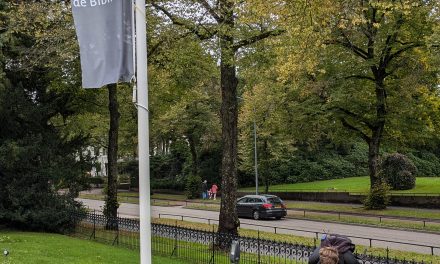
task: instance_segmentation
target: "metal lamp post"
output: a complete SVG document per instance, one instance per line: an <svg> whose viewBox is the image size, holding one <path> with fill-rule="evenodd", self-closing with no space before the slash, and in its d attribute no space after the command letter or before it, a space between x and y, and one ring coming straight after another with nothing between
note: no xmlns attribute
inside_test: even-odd
<svg viewBox="0 0 440 264"><path fill-rule="evenodd" d="M256 129L256 125L255 116L253 119L254 141L254 162L255 180L255 192L257 196L258 194L258 170L257 151L257 138ZM238 96L237 97L238 99L243 100L243 98ZM253 106L253 111L255 115L255 106Z"/></svg>
<svg viewBox="0 0 440 264"><path fill-rule="evenodd" d="M255 165L254 163L255 173L255 177L256 191L255 191L257 196L258 194L258 171L257 154L257 140L256 127L255 116L253 121L254 133L254 159ZM255 107L254 109L254 114L255 112Z"/></svg>

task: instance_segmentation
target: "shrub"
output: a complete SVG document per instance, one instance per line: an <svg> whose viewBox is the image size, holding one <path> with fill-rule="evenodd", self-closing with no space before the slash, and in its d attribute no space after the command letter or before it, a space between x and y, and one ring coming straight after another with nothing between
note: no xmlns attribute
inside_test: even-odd
<svg viewBox="0 0 440 264"><path fill-rule="evenodd" d="M357 173L355 165L347 160L340 156L330 156L330 157L323 158L322 163L328 175L327 177L328 179L343 178L349 177L355 175Z"/></svg>
<svg viewBox="0 0 440 264"><path fill-rule="evenodd" d="M390 186L383 180L381 180L378 182L371 188L369 193L363 202L366 209L371 210L378 210L385 209L389 203L390 201L389 190L390 192Z"/></svg>
<svg viewBox="0 0 440 264"><path fill-rule="evenodd" d="M418 151L419 152L408 153L407 156L414 164L416 166L417 170L416 176L431 177L435 177L439 175L440 175L440 159L433 153Z"/></svg>
<svg viewBox="0 0 440 264"><path fill-rule="evenodd" d="M201 193L201 185L202 181L200 176L195 175L191 175L187 178L186 187L186 195L188 199L190 199L199 198Z"/></svg>
<svg viewBox="0 0 440 264"><path fill-rule="evenodd" d="M380 169L380 176L390 185L391 189L396 190L406 190L414 188L415 186L416 177L415 177L417 170L413 162L408 158L405 155L398 153L387 155L381 164Z"/></svg>
<svg viewBox="0 0 440 264"><path fill-rule="evenodd" d="M151 183L151 187L153 190L162 189L181 190L181 191L185 190L186 184L186 183L181 177L177 177L175 178L156 179L152 179Z"/></svg>
<svg viewBox="0 0 440 264"><path fill-rule="evenodd" d="M118 183L130 183L130 177L132 177L128 174L119 174L118 177Z"/></svg>
<svg viewBox="0 0 440 264"><path fill-rule="evenodd" d="M90 185L100 185L105 183L107 181L103 178L105 177L91 177L87 178L87 180Z"/></svg>
<svg viewBox="0 0 440 264"><path fill-rule="evenodd" d="M139 184L138 160L130 160L132 161L119 162L118 165L118 173L121 175L128 175L128 178L120 179L119 178L120 182L130 182L130 187L135 188L137 188Z"/></svg>

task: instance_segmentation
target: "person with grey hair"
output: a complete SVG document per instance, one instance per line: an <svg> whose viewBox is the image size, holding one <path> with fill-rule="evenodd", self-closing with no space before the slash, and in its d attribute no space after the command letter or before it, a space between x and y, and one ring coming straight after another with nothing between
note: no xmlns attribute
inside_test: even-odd
<svg viewBox="0 0 440 264"><path fill-rule="evenodd" d="M208 199L208 189L207 180L204 180L202 183L202 199Z"/></svg>

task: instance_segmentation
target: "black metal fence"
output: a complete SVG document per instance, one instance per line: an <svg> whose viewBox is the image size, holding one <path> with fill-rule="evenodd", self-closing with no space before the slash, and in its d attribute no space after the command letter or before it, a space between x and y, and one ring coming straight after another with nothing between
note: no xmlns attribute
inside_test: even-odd
<svg viewBox="0 0 440 264"><path fill-rule="evenodd" d="M311 246L280 242L257 238L231 236L227 234L220 234L212 230L199 230L175 226L159 224L152 224L152 246L153 254L188 260L192 263L226 264L230 263L228 251L217 249L226 248L234 240L239 242L241 253L240 264L251 264L282 263L286 264L301 263L308 263L309 257L315 248ZM133 249L139 249L139 221L134 219L119 218L111 219L107 218L101 214L92 213L77 214L73 215L75 226L73 235ZM360 264L421 264L430 262L420 262L392 259L387 256L382 257L360 254L356 254Z"/></svg>
<svg viewBox="0 0 440 264"><path fill-rule="evenodd" d="M349 237L352 239L357 239L363 241L368 241L369 247L373 247L373 241L375 242L374 245L376 245L376 242L382 242L388 245L406 245L410 246L414 248L425 249L429 249L431 256L439 253L440 246L429 245L423 244L419 244L402 241L381 239L377 238L360 236L356 236L350 235ZM240 226L248 226L259 227L273 230L274 234L280 233L280 231L288 231L297 232L303 234L314 234L315 238L318 239L320 234L324 233L316 231L302 229L279 226L265 225L261 224L249 223L242 221ZM218 220L209 218L199 217L185 215L169 214L159 214L159 218L166 216L170 218L177 219L181 220L181 221L193 219L204 220L210 225L218 222Z"/></svg>

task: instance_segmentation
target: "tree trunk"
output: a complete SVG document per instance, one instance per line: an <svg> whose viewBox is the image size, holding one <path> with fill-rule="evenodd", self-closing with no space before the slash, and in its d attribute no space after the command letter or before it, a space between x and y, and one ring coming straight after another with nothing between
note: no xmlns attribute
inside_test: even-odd
<svg viewBox="0 0 440 264"><path fill-rule="evenodd" d="M197 175L198 175L198 158L197 154L195 141L193 136L191 135L187 135L191 155L192 159L192 172L194 176Z"/></svg>
<svg viewBox="0 0 440 264"><path fill-rule="evenodd" d="M376 136L370 140L369 145L368 161L370 178L370 188L371 188L377 183L378 179L378 173L379 159L380 139ZM375 133L373 132L373 134L377 134Z"/></svg>
<svg viewBox="0 0 440 264"><path fill-rule="evenodd" d="M236 76L235 55L235 50L233 49L234 39L230 32L233 32L234 24L233 8L234 3L231 1L224 1L221 7L225 10L224 19L224 24L225 28L220 32L226 32L219 35L220 40L221 58L221 81L222 103L221 107L222 139L223 146L221 176L222 174L222 183L221 187L222 191L221 203L218 232L228 234L234 236L238 235L238 228L240 223L237 215L235 205L237 197L236 193L237 189L237 122L238 118L237 99L237 90L238 80ZM228 243L224 243L219 247L229 247Z"/></svg>
<svg viewBox="0 0 440 264"><path fill-rule="evenodd" d="M108 229L118 229L117 221L114 220L117 218L117 212L119 205L117 201L117 178L118 174L117 165L118 145L118 141L119 119L120 115L118 111L117 90L117 85L115 84L107 85L109 94L109 103L110 121L108 149L108 179L107 194L105 204L104 214L108 217L109 220L107 224Z"/></svg>
<svg viewBox="0 0 440 264"><path fill-rule="evenodd" d="M372 188L378 181L379 155L380 145L382 138L385 124L385 120L387 112L386 107L386 94L383 77L381 77L385 75L382 73L377 73L377 71L373 71L376 78L376 86L375 90L376 94L376 121L373 129L371 138L369 143L369 152L368 159L370 178L370 188Z"/></svg>
<svg viewBox="0 0 440 264"><path fill-rule="evenodd" d="M268 178L265 178L265 193L268 194L269 193L269 189L270 183Z"/></svg>
<svg viewBox="0 0 440 264"><path fill-rule="evenodd" d="M270 164L269 157L268 144L267 139L264 139L263 143L263 147L262 152L263 160L262 164L264 164L264 167L262 171L263 171L264 175L262 175L264 179L265 189L265 191L266 195L269 191L270 181L270 174L269 176L270 170Z"/></svg>

